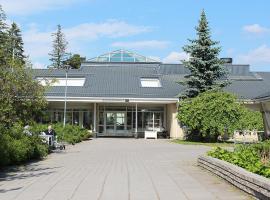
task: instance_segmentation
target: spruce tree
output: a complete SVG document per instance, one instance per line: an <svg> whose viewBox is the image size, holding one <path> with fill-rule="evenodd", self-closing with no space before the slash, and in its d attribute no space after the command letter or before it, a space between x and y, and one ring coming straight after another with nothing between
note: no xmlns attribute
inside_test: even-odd
<svg viewBox="0 0 270 200"><path fill-rule="evenodd" d="M45 88L39 84L37 80L33 79L33 75L30 69L25 67L25 62L23 54L23 44L20 31L16 24L14 22L9 29L6 23L6 16L0 5L0 129L7 129L12 126L16 122L23 122L24 124L28 123L33 120L35 116L38 116L42 113L40 113L46 104L46 100L44 96Z"/></svg>
<svg viewBox="0 0 270 200"><path fill-rule="evenodd" d="M66 52L68 42L66 41L64 33L62 31L61 25L58 25L57 27L57 31L54 33L52 33L52 37L54 37L53 42L53 49L51 53L49 55L51 56L50 60L52 63L52 67L55 68L59 69L61 68L65 68L64 64L67 59L68 54Z"/></svg>
<svg viewBox="0 0 270 200"><path fill-rule="evenodd" d="M8 47L7 45L8 56L11 61L12 64L13 62L13 65L18 65L25 64L25 58L26 58L24 54L24 44L22 38L21 31L17 25L17 24L13 22L11 25L10 29L8 31Z"/></svg>
<svg viewBox="0 0 270 200"><path fill-rule="evenodd" d="M206 16L206 15L203 9L200 19L198 27L195 28L197 32L197 38L193 40L189 39L190 44L183 47L183 49L186 53L190 55L190 59L187 61L183 61L184 66L191 72L187 75L186 74L184 81L180 83L186 86L185 94L181 94L181 98L191 97L195 97L200 93L212 89L224 87L228 83L224 79L227 73L224 67L223 68L223 63L218 57L221 48L217 46L218 42L212 40L210 30Z"/></svg>

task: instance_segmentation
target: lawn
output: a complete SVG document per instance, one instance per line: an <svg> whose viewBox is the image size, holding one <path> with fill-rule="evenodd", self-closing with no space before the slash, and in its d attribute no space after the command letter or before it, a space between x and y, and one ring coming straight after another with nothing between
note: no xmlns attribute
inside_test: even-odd
<svg viewBox="0 0 270 200"><path fill-rule="evenodd" d="M202 145L212 147L234 147L235 144L234 143L218 142L220 143L215 142L217 143L200 142L189 141L177 139L171 141L174 143L186 145Z"/></svg>

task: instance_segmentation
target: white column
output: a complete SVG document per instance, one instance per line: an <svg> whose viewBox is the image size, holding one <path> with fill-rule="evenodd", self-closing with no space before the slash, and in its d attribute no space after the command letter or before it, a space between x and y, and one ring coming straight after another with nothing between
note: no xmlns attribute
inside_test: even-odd
<svg viewBox="0 0 270 200"><path fill-rule="evenodd" d="M153 132L155 129L155 124L154 126L155 118L155 112L153 112Z"/></svg>
<svg viewBox="0 0 270 200"><path fill-rule="evenodd" d="M79 114L79 126L83 128L83 111L80 111Z"/></svg>
<svg viewBox="0 0 270 200"><path fill-rule="evenodd" d="M64 107L64 116L63 127L65 127L66 123L66 114L67 100L67 78L68 74L67 76L68 71L66 70L65 76L66 74L65 81L65 92Z"/></svg>
<svg viewBox="0 0 270 200"><path fill-rule="evenodd" d="M136 113L135 126L135 132L137 136L138 126L138 111L137 102L136 105Z"/></svg>
<svg viewBox="0 0 270 200"><path fill-rule="evenodd" d="M96 132L96 117L97 113L96 110L96 103L94 103L94 112L93 116L94 114L93 119L93 132Z"/></svg>
<svg viewBox="0 0 270 200"><path fill-rule="evenodd" d="M167 106L165 103L164 107L163 118L163 122L162 123L163 127L167 130Z"/></svg>

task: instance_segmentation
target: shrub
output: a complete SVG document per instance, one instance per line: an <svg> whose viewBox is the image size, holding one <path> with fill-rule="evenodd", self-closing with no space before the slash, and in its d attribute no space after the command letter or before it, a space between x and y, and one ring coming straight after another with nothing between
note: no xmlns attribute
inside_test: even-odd
<svg viewBox="0 0 270 200"><path fill-rule="evenodd" d="M59 123L53 125L53 129L55 130L57 137L59 141L64 141L69 143L72 144L78 143L89 138L91 135L87 129L81 128L82 127L66 124L65 128L64 126L63 128L63 124ZM33 132L38 133L47 129L48 125L40 124L34 124L31 129Z"/></svg>
<svg viewBox="0 0 270 200"><path fill-rule="evenodd" d="M262 115L259 111L253 111L243 106L241 106L241 111L240 109L241 116L238 123L236 125L235 129L242 130L264 130L263 120Z"/></svg>
<svg viewBox="0 0 270 200"><path fill-rule="evenodd" d="M41 138L37 135L29 136L23 133L23 127L19 124L15 123L13 127L7 128L1 128L0 141L0 166L10 165L13 164L17 164L33 159L40 159L44 157L48 154L48 146L42 142Z"/></svg>
<svg viewBox="0 0 270 200"><path fill-rule="evenodd" d="M0 166L4 166L7 165L11 163L10 158L10 154L9 150L10 144L12 140L12 139L9 135L2 132L1 131L0 138Z"/></svg>
<svg viewBox="0 0 270 200"><path fill-rule="evenodd" d="M239 145L235 148L233 152L218 147L211 151L207 153L209 156L229 162L238 166L246 169L251 172L270 178L270 162L269 158L270 148L270 141L265 142L259 144Z"/></svg>
<svg viewBox="0 0 270 200"><path fill-rule="evenodd" d="M200 140L216 141L219 135L223 136L226 134L230 135L237 129L261 129L263 126L262 115L258 112L254 112L249 110L239 103L234 95L226 92L218 91L208 91L201 94L194 98L189 98L184 100L180 102L179 107L178 118L182 123L188 127L191 133L191 139L196 137Z"/></svg>
<svg viewBox="0 0 270 200"><path fill-rule="evenodd" d="M44 144L41 137L39 135L40 131L44 131L47 129L47 125L41 124L33 124L30 131L34 134L32 136L26 135L23 131L23 126L19 123L15 123L12 127L8 128L6 127L0 126L0 166L4 166L9 165L22 163L32 159L39 159L43 158L47 155L49 150L48 145ZM53 127L57 133L58 139L73 144L83 141L91 136L88 130L80 128L79 126L66 125L64 129L62 124L55 124Z"/></svg>

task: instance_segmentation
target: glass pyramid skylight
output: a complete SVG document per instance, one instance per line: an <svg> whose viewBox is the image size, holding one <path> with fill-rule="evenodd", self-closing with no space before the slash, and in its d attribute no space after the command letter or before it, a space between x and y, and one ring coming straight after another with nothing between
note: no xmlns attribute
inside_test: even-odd
<svg viewBox="0 0 270 200"><path fill-rule="evenodd" d="M137 54L136 53L125 50L117 50L109 53L104 54L94 58L88 60L88 61L93 62L160 62L153 59L149 58L148 58L144 56Z"/></svg>

